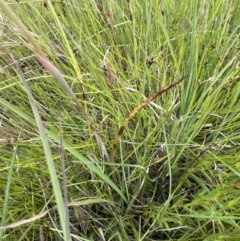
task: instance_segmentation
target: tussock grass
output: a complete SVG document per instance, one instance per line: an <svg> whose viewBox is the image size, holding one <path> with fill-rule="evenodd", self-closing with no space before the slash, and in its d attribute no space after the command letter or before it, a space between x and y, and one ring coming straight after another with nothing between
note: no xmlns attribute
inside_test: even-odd
<svg viewBox="0 0 240 241"><path fill-rule="evenodd" d="M13 22L13 18L2 11L0 21L1 54L0 59L0 148L1 171L0 184L2 195L1 206L2 216L0 240L173 240L238 240L240 235L239 224L240 129L239 124L239 27L238 0L222 1L111 1L72 1L7 2L11 8L27 28L27 33L22 32ZM185 75L189 76L183 82L154 99L137 113L121 133L113 160L109 160L108 156L113 150L114 139L129 114L147 98ZM59 80L66 80L65 88Z"/></svg>

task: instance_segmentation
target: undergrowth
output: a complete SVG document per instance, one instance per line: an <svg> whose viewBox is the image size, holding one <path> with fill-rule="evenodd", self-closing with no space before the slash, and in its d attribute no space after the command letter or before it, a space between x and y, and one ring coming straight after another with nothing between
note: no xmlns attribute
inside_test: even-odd
<svg viewBox="0 0 240 241"><path fill-rule="evenodd" d="M22 31L12 23L13 18L1 11L0 20L1 55L0 60L0 181L2 218L0 240L137 240L141 241L164 240L238 240L240 236L239 178L240 174L239 79L240 16L238 12L240 0L183 1L133 0L102 1L70 0L66 1L7 1L11 8L27 28L29 33L48 61L60 71L76 98L72 98L54 77L39 53ZM133 118L126 123L133 110L155 93L183 77L182 82L152 100L134 114ZM63 200L65 211L59 212L59 205ZM50 166L52 160L55 167ZM118 133L120 138L116 141Z"/></svg>

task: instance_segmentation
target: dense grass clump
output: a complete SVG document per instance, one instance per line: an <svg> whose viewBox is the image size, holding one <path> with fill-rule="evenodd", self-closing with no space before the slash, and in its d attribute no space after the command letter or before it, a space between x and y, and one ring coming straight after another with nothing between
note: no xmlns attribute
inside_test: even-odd
<svg viewBox="0 0 240 241"><path fill-rule="evenodd" d="M240 178L240 147L240 118L239 85L240 71L240 29L239 0L192 1L144 0L91 1L87 0L51 1L6 1L8 6L1 0L0 31L1 44L0 67L0 166L1 215L0 240L136 240L140 241L179 240L239 240L240 234ZM171 86L183 77L182 81ZM15 16L7 7L11 8Z"/></svg>

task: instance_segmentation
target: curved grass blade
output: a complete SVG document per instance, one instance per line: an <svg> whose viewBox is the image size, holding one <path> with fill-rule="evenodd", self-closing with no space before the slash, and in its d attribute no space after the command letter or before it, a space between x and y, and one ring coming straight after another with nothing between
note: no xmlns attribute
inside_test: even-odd
<svg viewBox="0 0 240 241"><path fill-rule="evenodd" d="M43 217L52 211L56 210L57 208L57 206L52 207L52 208L41 212L28 219L18 220L20 221L15 222L5 226L0 226L0 230L5 230L15 228L22 225L32 222L39 219ZM73 202L67 203L67 205L68 207L79 206L92 204L97 203L107 202L111 204L113 204L105 200L101 199L86 199L88 200L84 200Z"/></svg>
<svg viewBox="0 0 240 241"><path fill-rule="evenodd" d="M54 76L61 85L62 87L72 99L76 104L82 115L83 116L90 127L93 133L94 134L100 149L101 149L102 153L102 155L106 157L109 161L109 155L101 138L97 132L96 128L89 117L81 103L78 100L76 96L71 89L64 78L59 70L52 64L48 60L37 53L36 54L36 55L39 61L44 67L47 70Z"/></svg>

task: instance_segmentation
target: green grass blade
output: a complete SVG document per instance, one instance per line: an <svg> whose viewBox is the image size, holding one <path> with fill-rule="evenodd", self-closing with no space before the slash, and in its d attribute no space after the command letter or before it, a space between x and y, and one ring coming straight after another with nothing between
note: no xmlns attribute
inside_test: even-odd
<svg viewBox="0 0 240 241"><path fill-rule="evenodd" d="M2 217L1 226L3 226L5 225L5 221L8 207L9 197L9 193L10 189L11 181L13 170L14 164L16 157L18 149L18 142L17 142L15 147L14 148L13 156L11 162L9 169L7 182L6 185L4 195L4 200L2 212ZM2 241L3 239L3 230L0 230L0 240ZM20 131L18 138L18 140L21 136L21 133Z"/></svg>
<svg viewBox="0 0 240 241"><path fill-rule="evenodd" d="M67 224L69 224L69 220L66 220L66 215L62 193L60 188L60 184L58 180L58 175L57 175L55 167L50 148L43 124L34 99L32 95L31 91L23 75L23 74L18 65L17 64L17 69L24 86L25 86L28 96L29 100L35 119L36 126L38 127L39 132L41 139L44 152L50 176L57 205L58 211L60 217L60 221L63 232L64 240L72 241L71 240L70 231L70 227L67 227Z"/></svg>

